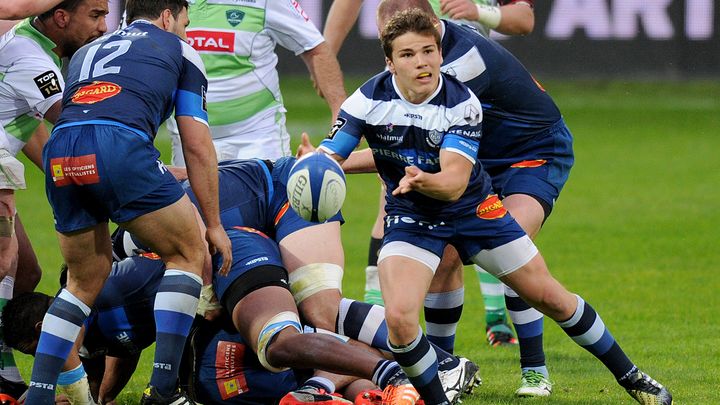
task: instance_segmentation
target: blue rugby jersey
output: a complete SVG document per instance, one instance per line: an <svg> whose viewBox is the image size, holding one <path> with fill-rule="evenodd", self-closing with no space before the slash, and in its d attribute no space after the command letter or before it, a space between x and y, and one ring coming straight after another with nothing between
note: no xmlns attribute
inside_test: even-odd
<svg viewBox="0 0 720 405"><path fill-rule="evenodd" d="M437 91L421 104L414 104L406 101L397 89L392 74L386 71L370 79L343 103L337 123L330 138L323 141L319 147L346 158L364 136L372 150L377 170L387 185L388 213L394 206L403 207L417 213L429 215L452 215L477 205L479 198L483 198L490 192L490 180L476 157L481 136L482 111L478 99L461 83L453 78L442 74ZM413 165L429 173L436 173L440 171L439 155L442 148L462 155L474 164L473 171L467 189L458 202L441 201L414 191L397 197L389 193L396 188L405 173L405 167Z"/></svg>
<svg viewBox="0 0 720 405"><path fill-rule="evenodd" d="M471 28L443 20L444 29L441 46L444 60L441 70L463 82L481 100L483 111L483 137L478 156L481 160L515 156L532 148L533 138L547 129L561 119L561 113L552 99L532 76L517 58L495 41L485 38Z"/></svg>
<svg viewBox="0 0 720 405"><path fill-rule="evenodd" d="M81 48L70 61L66 88L63 98L63 109L56 127L83 124L104 124L117 125L128 128L150 139L154 138L159 126L175 109L175 116L189 116L207 124L207 113L205 95L207 87L207 80L202 62L196 51L175 34L166 32L146 21L137 20L125 28L103 37Z"/></svg>

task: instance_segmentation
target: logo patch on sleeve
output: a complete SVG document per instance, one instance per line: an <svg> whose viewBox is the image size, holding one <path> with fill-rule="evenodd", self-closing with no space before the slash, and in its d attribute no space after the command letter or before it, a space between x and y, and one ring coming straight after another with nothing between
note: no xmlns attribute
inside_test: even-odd
<svg viewBox="0 0 720 405"><path fill-rule="evenodd" d="M345 118L338 117L332 127L327 136L328 139L332 139L339 130L343 128L347 121Z"/></svg>
<svg viewBox="0 0 720 405"><path fill-rule="evenodd" d="M33 79L36 85L43 96L46 99L54 95L59 94L62 92L59 79L54 71L48 71L37 76Z"/></svg>

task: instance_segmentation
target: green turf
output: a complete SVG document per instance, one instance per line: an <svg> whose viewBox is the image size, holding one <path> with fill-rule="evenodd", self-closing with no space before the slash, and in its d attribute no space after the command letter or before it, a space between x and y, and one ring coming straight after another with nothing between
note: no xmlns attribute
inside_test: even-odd
<svg viewBox="0 0 720 405"><path fill-rule="evenodd" d="M717 317L720 258L717 246L720 239L720 157L720 82L625 83L621 82L549 82L544 85L558 103L575 137L576 164L555 210L537 241L553 273L571 290L580 293L600 313L618 341L636 363L671 389L678 404L714 404L720 400L716 390L720 360ZM555 324L546 321L545 348L555 390L551 399L532 402L562 404L633 404L600 363L569 340ZM468 271L464 314L459 330L457 351L479 363L485 383L464 404L519 404L529 402L511 397L519 378L516 348L489 348L484 340L483 310L475 276ZM347 260L344 290L349 297L361 299L369 231L374 219L378 185L373 175L355 175L348 178L348 196L344 209L347 222L342 231ZM18 207L45 271L39 290L49 293L55 292L60 258L40 175L34 168L28 166L29 190L18 193ZM289 130L295 135L308 130L317 142L330 126L329 111L303 78L284 81ZM147 351L135 376L121 398L120 403L134 403L149 377L152 355ZM30 359L18 355L24 375L29 378ZM351 91L361 82L350 79L347 90ZM161 139L161 147L167 152L167 141Z"/></svg>

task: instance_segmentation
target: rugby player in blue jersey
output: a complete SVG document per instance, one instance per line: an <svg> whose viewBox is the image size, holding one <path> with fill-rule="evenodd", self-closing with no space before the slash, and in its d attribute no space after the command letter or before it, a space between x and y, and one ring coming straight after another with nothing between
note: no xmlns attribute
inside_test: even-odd
<svg viewBox="0 0 720 405"><path fill-rule="evenodd" d="M318 147L341 162L348 158L363 136L367 140L376 168L388 187L384 243L379 256L379 272L392 351L427 404L447 403L437 380L437 367L432 349L419 326L418 317L434 273L447 246L452 245L465 263L476 263L506 283L526 301L556 321L573 340L601 360L633 398L644 404L672 404L672 397L668 390L639 370L621 349L593 308L579 296L569 292L549 274L547 266L530 238L512 217L492 189L491 180L476 157L481 146L480 103L470 90L455 79L440 72L441 56L439 32L435 29L436 17L416 8L393 14L382 30L381 41L389 70L370 79L344 103L334 133Z"/></svg>
<svg viewBox="0 0 720 405"><path fill-rule="evenodd" d="M136 235L163 259L167 267L155 301L156 345L151 380L140 402L144 404L175 404L192 403L176 386L181 353L176 349L184 344L196 310L201 288L201 269L208 250L202 239L192 205L182 188L159 160L159 153L152 144L158 127L174 110L183 139L189 175L199 197L199 206L207 226L205 237L212 252L218 250L224 258L222 273L227 271L232 262L231 244L219 220L216 158L209 133L205 103L207 81L200 56L185 42L185 28L188 24L186 0L132 0L127 3L128 26L81 48L70 61L62 112L44 151L47 195L53 210L61 251L69 268L67 285L55 299L46 316L37 348L27 402L38 405L54 403L57 378L85 319L111 268L112 259L108 220L116 222Z"/></svg>

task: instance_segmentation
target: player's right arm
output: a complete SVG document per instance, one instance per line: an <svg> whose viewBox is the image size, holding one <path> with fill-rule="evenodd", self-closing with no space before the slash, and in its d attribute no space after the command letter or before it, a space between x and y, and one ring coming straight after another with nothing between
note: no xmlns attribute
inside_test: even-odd
<svg viewBox="0 0 720 405"><path fill-rule="evenodd" d="M329 10L326 20L323 35L327 43L335 54L338 53L344 41L357 19L360 11L363 0L334 0Z"/></svg>
<svg viewBox="0 0 720 405"><path fill-rule="evenodd" d="M0 19L6 20L21 19L40 14L59 4L63 0L5 0L0 3Z"/></svg>
<svg viewBox="0 0 720 405"><path fill-rule="evenodd" d="M202 214L207 229L205 235L211 253L219 252L223 257L223 264L220 270L220 274L226 274L229 270L232 260L232 251L230 241L221 224L219 212L219 205L217 159L211 136L207 119L206 95L207 83L204 66L197 52L184 41L180 41L183 52L183 74L180 79L175 102L175 113L187 169L187 175L198 202L198 206Z"/></svg>
<svg viewBox="0 0 720 405"><path fill-rule="evenodd" d="M105 371L100 388L98 397L99 403L106 404L112 403L129 381L133 374L136 368L140 358L140 353L121 357L106 356L105 361Z"/></svg>

